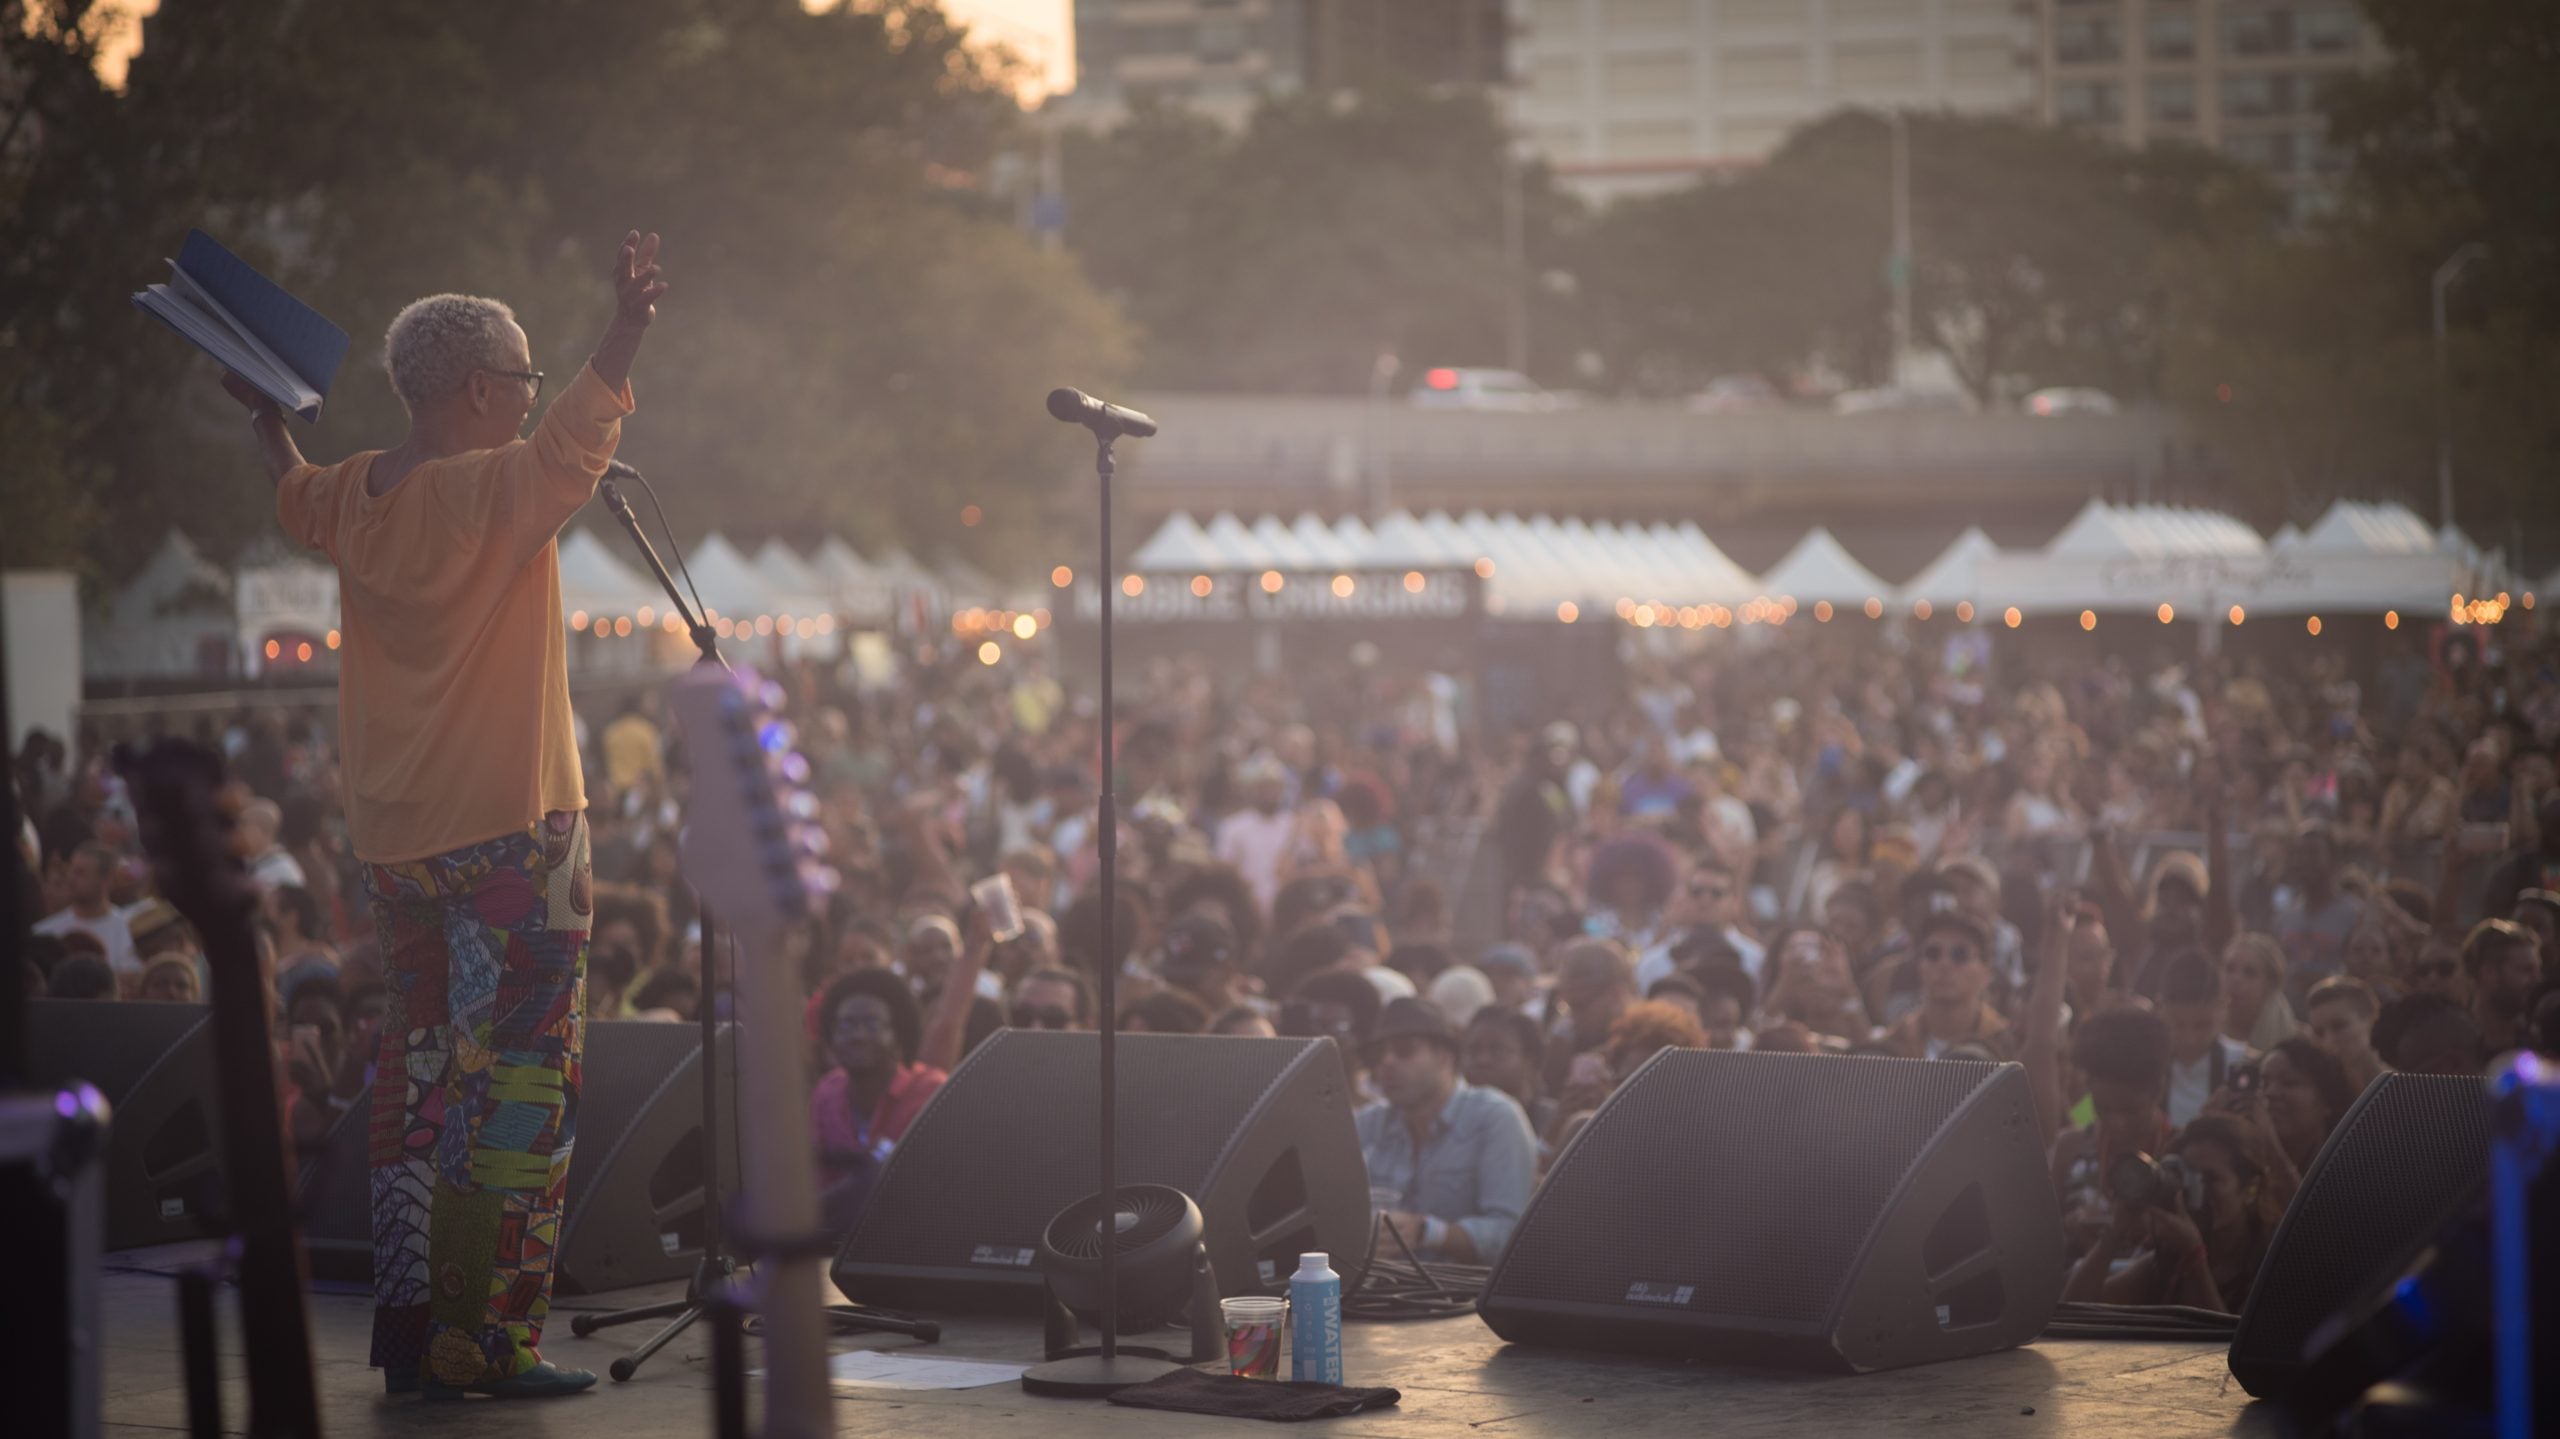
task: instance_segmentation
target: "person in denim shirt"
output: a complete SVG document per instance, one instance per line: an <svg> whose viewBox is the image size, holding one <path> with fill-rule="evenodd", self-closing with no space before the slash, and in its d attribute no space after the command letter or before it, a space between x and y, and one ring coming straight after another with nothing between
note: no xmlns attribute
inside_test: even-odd
<svg viewBox="0 0 2560 1439"><path fill-rule="evenodd" d="M1366 1049L1381 1100L1359 1110L1356 1122L1373 1191L1393 1191L1377 1239L1382 1255L1398 1254L1397 1237L1424 1257L1488 1266L1498 1258L1529 1199L1536 1172L1536 1143L1519 1103L1498 1090L1469 1084L1459 1077L1459 1040L1440 1011L1427 1000L1400 997L1385 1006Z"/></svg>

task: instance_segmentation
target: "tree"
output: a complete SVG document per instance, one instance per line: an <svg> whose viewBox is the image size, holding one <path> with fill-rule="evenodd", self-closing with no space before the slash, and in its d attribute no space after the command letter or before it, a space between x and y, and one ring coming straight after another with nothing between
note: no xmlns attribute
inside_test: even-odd
<svg viewBox="0 0 2560 1439"><path fill-rule="evenodd" d="M1999 118L1913 113L1902 118L1909 136L1915 346L1940 352L1980 403L2043 384L2092 384L2139 398L2156 394L2169 304L2161 264L2174 242L2266 227L2275 213L2271 193L2243 172L2202 152L2173 146L2133 153L2073 132ZM1856 376L1882 380L1889 366L1890 124L1875 113L1845 110L1794 133L1766 165L1734 177L1712 177L1671 196L1617 207L1595 226L1587 269L1610 311L1621 384L1654 392L1685 390L1724 370L1786 371L1819 359Z"/></svg>
<svg viewBox="0 0 2560 1439"><path fill-rule="evenodd" d="M1558 234L1570 210L1541 167L1525 164L1518 178L1527 232L1525 275L1512 275L1504 256L1504 134L1483 96L1384 90L1353 97L1294 96L1265 102L1239 135L1184 116L1146 109L1110 135L1073 138L1065 153L1069 244L1096 282L1122 298L1146 339L1141 379L1180 388L1355 393L1369 385L1380 353L1393 353L1406 365L1501 363L1506 292L1557 261ZM1559 344L1542 353L1539 368L1564 369L1569 351Z"/></svg>
<svg viewBox="0 0 2560 1439"><path fill-rule="evenodd" d="M632 224L663 230L676 291L644 363L625 455L685 483L664 487L679 528L807 535L818 525L934 550L964 543L981 563L1002 562L1043 529L1042 497L1074 470L1075 447L1038 413L1037 396L1065 372L1107 384L1126 362L1124 329L1066 262L1041 255L974 197L971 177L1020 122L1004 73L931 4L873 0L814 13L797 0L549 0L390 0L359 6L167 0L121 97L101 91L59 25L24 40L61 113L104 123L46 124L14 191L60 201L0 220L28 258L0 266L0 338L34 359L14 394L63 420L67 447L112 471L96 545L105 560L139 556L174 516L222 551L270 523L236 420L192 352L126 311L125 299L189 223L205 223L356 333L356 347L308 450L326 456L397 440L402 416L373 362L381 327L406 299L446 289L493 294L514 303L554 384L566 383L602 319L601 266ZM962 501L981 505L989 523L963 533Z"/></svg>

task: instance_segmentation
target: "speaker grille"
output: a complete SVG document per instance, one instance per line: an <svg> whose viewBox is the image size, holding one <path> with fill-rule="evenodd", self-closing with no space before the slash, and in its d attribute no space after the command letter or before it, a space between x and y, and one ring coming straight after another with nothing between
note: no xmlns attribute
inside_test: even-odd
<svg viewBox="0 0 2560 1439"><path fill-rule="evenodd" d="M2485 1182L2491 1117L2479 1078L2386 1073L2372 1083L2323 1144L2277 1231L2252 1287L2229 1361L2234 1374L2253 1395L2301 1362L2308 1337L2331 1313L2377 1279L2383 1266L2405 1261Z"/></svg>
<svg viewBox="0 0 2560 1439"><path fill-rule="evenodd" d="M1088 1034L1005 1029L994 1034L967 1058L905 1137L843 1248L847 1261L966 1269L1010 1265L1017 1250L1025 1264L1054 1213L1099 1188L1097 1036ZM1136 1034L1120 1036L1116 1046L1119 1181L1124 1185L1161 1184L1197 1195L1241 1119L1257 1111L1310 1041ZM931 1173L913 1172L917 1162L932 1164Z"/></svg>
<svg viewBox="0 0 2560 1439"><path fill-rule="evenodd" d="M1496 1284L1502 1291L1551 1301L1642 1308L1635 1296L1694 1287L1688 1311L1780 1324L1815 1324L1830 1312L1886 1199L1944 1123L1997 1069L1991 1064L1670 1050L1656 1057L1613 1096L1555 1165L1504 1259Z"/></svg>

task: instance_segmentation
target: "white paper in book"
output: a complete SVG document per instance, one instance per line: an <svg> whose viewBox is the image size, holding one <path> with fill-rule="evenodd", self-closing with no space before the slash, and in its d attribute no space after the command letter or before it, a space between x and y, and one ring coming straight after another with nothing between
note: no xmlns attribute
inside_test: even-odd
<svg viewBox="0 0 2560 1439"><path fill-rule="evenodd" d="M261 393L308 421L316 419L348 348L347 333L200 230L190 230L165 284L152 284L133 296L136 306L165 323Z"/></svg>
<svg viewBox="0 0 2560 1439"><path fill-rule="evenodd" d="M171 284L152 284L136 299L143 307L169 323L214 358L284 408L309 419L315 417L324 397L301 379L188 277L176 261L170 260Z"/></svg>

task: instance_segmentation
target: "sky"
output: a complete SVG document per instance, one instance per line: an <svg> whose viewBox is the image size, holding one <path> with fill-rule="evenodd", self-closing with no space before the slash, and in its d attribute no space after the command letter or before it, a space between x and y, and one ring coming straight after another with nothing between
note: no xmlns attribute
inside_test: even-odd
<svg viewBox="0 0 2560 1439"><path fill-rule="evenodd" d="M1045 73L1024 94L1025 102L1035 102L1047 93L1071 89L1074 82L1071 0L941 0L947 14L970 25L975 38L1007 45ZM121 86L128 64L141 39L140 19L158 10L160 0L121 0L105 8L110 31L102 48L99 69L110 85Z"/></svg>
<svg viewBox="0 0 2560 1439"><path fill-rule="evenodd" d="M1007 44L1047 71L1044 93L1072 89L1074 82L1071 0L941 0L951 17L969 23L979 38Z"/></svg>

